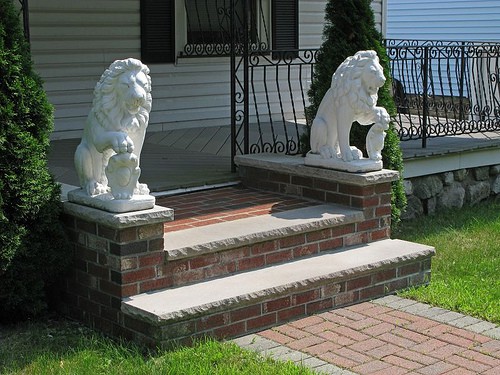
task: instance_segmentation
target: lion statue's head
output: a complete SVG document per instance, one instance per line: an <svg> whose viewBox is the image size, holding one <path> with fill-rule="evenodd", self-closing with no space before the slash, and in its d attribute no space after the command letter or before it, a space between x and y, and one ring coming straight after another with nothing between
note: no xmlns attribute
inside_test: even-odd
<svg viewBox="0 0 500 375"><path fill-rule="evenodd" d="M332 77L332 81L331 86L333 90L343 96L347 96L350 105L361 106L364 110L369 111L376 105L378 98L378 90L386 81L383 70L376 52L372 50L360 51L353 56L349 57L341 64Z"/></svg>
<svg viewBox="0 0 500 375"><path fill-rule="evenodd" d="M152 105L151 86L151 79L149 75L149 68L137 59L130 58L123 60L118 60L112 63L109 68L105 70L95 87L94 91L93 108L95 115L100 125L108 130L120 130L128 132L134 132L147 126Z"/></svg>

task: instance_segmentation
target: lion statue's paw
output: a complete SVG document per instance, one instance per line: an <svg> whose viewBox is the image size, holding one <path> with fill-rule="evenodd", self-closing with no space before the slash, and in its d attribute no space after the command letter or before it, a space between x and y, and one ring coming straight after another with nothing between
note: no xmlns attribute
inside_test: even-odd
<svg viewBox="0 0 500 375"><path fill-rule="evenodd" d="M337 157L337 153L335 149L330 146L326 145L320 147L319 152L322 158L325 159L330 159L335 158Z"/></svg>
<svg viewBox="0 0 500 375"><path fill-rule="evenodd" d="M108 188L102 184L94 180L90 180L92 181L87 182L85 189L88 195L93 196L107 193L108 192Z"/></svg>
<svg viewBox="0 0 500 375"><path fill-rule="evenodd" d="M387 130L389 126L390 120L390 116L386 109L382 107L375 107L375 111L376 117L375 123L377 123L381 124L384 128L384 130Z"/></svg>
<svg viewBox="0 0 500 375"><path fill-rule="evenodd" d="M353 160L359 160L363 158L363 154L361 150L360 150L354 146L350 146L350 152Z"/></svg>
<svg viewBox="0 0 500 375"><path fill-rule="evenodd" d="M134 150L134 144L130 137L126 133L122 132L117 132L112 142L112 149L118 154L127 153L131 154Z"/></svg>
<svg viewBox="0 0 500 375"><path fill-rule="evenodd" d="M123 200L127 200L132 198L133 196L134 195L126 192L122 192L113 194L114 199Z"/></svg>
<svg viewBox="0 0 500 375"><path fill-rule="evenodd" d="M142 195L149 195L150 191L150 190L147 185L148 184L138 183L136 188L135 190L135 194Z"/></svg>

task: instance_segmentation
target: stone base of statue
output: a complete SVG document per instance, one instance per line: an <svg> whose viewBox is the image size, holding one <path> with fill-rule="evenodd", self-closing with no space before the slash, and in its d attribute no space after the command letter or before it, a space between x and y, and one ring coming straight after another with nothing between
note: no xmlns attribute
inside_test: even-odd
<svg viewBox="0 0 500 375"><path fill-rule="evenodd" d="M76 189L68 192L68 200L71 202L114 213L121 213L145 210L154 208L155 204L155 197L150 195L134 195L129 199L115 199L111 193L107 193L90 196L82 189Z"/></svg>
<svg viewBox="0 0 500 375"><path fill-rule="evenodd" d="M356 173L360 173L377 171L383 169L383 162L380 160L374 160L366 158L362 158L357 160L353 160L348 162L344 161L340 158L323 158L322 155L309 152L305 158L304 164L307 166L319 167L347 172Z"/></svg>

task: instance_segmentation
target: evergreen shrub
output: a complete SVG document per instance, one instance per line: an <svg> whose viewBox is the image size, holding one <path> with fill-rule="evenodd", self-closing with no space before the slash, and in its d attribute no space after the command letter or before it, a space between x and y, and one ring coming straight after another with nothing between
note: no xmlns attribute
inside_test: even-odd
<svg viewBox="0 0 500 375"><path fill-rule="evenodd" d="M68 265L71 259L62 225L59 220L61 205L59 195L60 189L48 171L47 156L49 148L49 135L53 128L53 119L52 108L47 99L40 78L34 73L28 44L21 28L18 10L14 8L12 0L0 0L0 321L10 321L24 319L36 316L45 312L51 297L51 288Z"/></svg>
<svg viewBox="0 0 500 375"><path fill-rule="evenodd" d="M384 74L387 79L385 85L378 90L379 97L377 105L385 108L391 116L396 114L396 109L392 95L392 82L390 72L390 63L382 43L382 37L376 28L373 12L370 5L370 0L328 0L325 11L325 24L323 32L323 42L318 52L313 74L311 87L308 93L310 105L306 110L306 116L310 125L314 118L323 97L330 87L332 75L343 61L350 56L361 50L373 50L377 52L380 62L384 69ZM384 165L385 168L395 170L400 173L400 179L392 183L392 224L399 223L401 212L406 206L406 198L402 182L403 160L398 136L394 128L395 124L391 123L385 139L384 148L382 152ZM365 141L369 126L364 126L354 123L350 136L351 144L362 150L366 156ZM308 132L302 136L302 149L305 154L309 149L309 127Z"/></svg>

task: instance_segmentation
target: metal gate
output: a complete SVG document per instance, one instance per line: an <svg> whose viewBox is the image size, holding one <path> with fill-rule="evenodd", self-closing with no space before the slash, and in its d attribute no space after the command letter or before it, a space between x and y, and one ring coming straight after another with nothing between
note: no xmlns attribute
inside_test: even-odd
<svg viewBox="0 0 500 375"><path fill-rule="evenodd" d="M263 6L264 0L231 0L231 46L230 50L231 62L231 153L232 159L239 154L270 152L276 153L295 154L300 152L299 141L307 123L305 112L308 102L307 97L317 50L286 49L272 50L269 32L269 25L266 25Z"/></svg>

